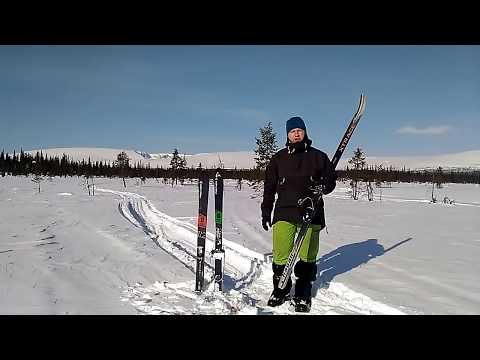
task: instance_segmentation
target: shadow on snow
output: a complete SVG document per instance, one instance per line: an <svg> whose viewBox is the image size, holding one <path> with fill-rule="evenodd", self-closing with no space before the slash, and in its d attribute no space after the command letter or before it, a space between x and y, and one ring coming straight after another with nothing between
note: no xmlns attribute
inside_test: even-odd
<svg viewBox="0 0 480 360"><path fill-rule="evenodd" d="M379 244L377 239L369 239L365 241L342 246L324 255L319 259L317 261L317 281L314 282L312 288L312 296L315 296L319 288L328 288L329 284L335 276L345 273L379 256L383 255L387 252L413 239L410 237L386 249L380 244Z"/></svg>

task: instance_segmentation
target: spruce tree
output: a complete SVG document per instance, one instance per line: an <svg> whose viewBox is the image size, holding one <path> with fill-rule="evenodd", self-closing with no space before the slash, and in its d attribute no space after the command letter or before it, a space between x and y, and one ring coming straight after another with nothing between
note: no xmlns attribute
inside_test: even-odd
<svg viewBox="0 0 480 360"><path fill-rule="evenodd" d="M363 169L366 165L365 155L361 149L362 148L357 148L354 152L354 154L351 159L348 160L348 163L353 165L353 170L351 178L352 179L350 185L352 189L352 196L354 200L358 200L358 187L359 175L359 171Z"/></svg>
<svg viewBox="0 0 480 360"><path fill-rule="evenodd" d="M270 161L272 157L278 150L276 142L276 135L272 127L272 123L268 122L264 127L259 129L260 138L255 138L257 147L254 151L255 155L256 155L254 159L256 163L255 170L259 172L265 170ZM254 189L255 193L254 197L261 196L263 188L261 180L256 180L252 179L248 184Z"/></svg>
<svg viewBox="0 0 480 360"><path fill-rule="evenodd" d="M361 148L357 148L354 152L354 154L352 158L348 160L348 163L353 165L354 170L359 170L363 169L366 165L365 155Z"/></svg>
<svg viewBox="0 0 480 360"><path fill-rule="evenodd" d="M170 167L174 170L176 170L182 168L183 162L183 161L179 155L178 149L176 148L175 148L172 154L172 158L170 162Z"/></svg>
<svg viewBox="0 0 480 360"><path fill-rule="evenodd" d="M257 147L254 152L255 152L256 157L254 158L256 163L256 168L264 170L267 166L271 158L278 150L276 142L276 135L272 127L272 123L268 121L267 125L259 129L260 133L260 138L255 138Z"/></svg>
<svg viewBox="0 0 480 360"><path fill-rule="evenodd" d="M125 189L126 187L126 180L125 182L126 171L129 167L129 160L130 160L127 154L123 151L117 155L117 159L116 164L120 171L120 175L122 178Z"/></svg>
<svg viewBox="0 0 480 360"><path fill-rule="evenodd" d="M170 166L173 171L172 183L172 187L174 183L177 184L178 182L178 174L179 174L178 170L181 170L186 168L186 160L184 155L183 160L179 155L179 153L177 148L175 148L172 154L172 158L170 162Z"/></svg>

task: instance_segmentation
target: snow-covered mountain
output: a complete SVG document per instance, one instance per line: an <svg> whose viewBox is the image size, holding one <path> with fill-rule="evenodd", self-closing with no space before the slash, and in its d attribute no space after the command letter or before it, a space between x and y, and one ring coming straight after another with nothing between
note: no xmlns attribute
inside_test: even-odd
<svg viewBox="0 0 480 360"><path fill-rule="evenodd" d="M418 169L438 168L440 166L445 169L462 169L466 168L475 169L480 169L480 150L474 150L456 153L432 156L401 156L396 157L380 156L367 156L366 159L368 165L382 165L386 167ZM136 150L101 148L53 148L51 149L42 149L27 151L26 152L33 154L40 150L48 156L57 156L61 157L64 153L72 160L78 161L90 159L92 162L101 161L109 163L114 161L120 152L125 151L129 157L131 163L140 163L145 164L149 163L153 167L159 166L168 167L172 156L172 153L148 153ZM182 157L185 157L188 166L196 167L200 164L204 167L215 167L222 166L226 168L244 168L246 169L255 167L255 155L253 151L245 151L241 152L220 152L189 154L178 154ZM339 163L338 169L344 169L351 154L346 153Z"/></svg>

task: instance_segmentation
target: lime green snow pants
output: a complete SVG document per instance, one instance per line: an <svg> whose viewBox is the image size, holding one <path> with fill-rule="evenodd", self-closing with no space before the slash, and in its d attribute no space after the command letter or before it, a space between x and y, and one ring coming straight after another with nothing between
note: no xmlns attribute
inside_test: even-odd
<svg viewBox="0 0 480 360"><path fill-rule="evenodd" d="M288 257L292 249L297 231L300 230L301 225L292 223L285 221L278 221L272 226L273 232L273 262L278 265L283 265L287 263ZM306 262L315 262L319 249L319 234L321 229L321 225L311 225L308 230L303 243L300 249L299 256L300 259Z"/></svg>

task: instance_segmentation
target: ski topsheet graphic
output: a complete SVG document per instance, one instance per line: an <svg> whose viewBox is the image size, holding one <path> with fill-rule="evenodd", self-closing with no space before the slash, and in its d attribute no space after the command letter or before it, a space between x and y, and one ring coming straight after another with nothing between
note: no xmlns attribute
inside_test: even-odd
<svg viewBox="0 0 480 360"><path fill-rule="evenodd" d="M225 253L222 244L222 238L223 234L222 230L223 216L223 178L218 170L215 177L214 185L215 189L215 220L216 230L215 243L215 247L212 253L214 261L214 272L215 290L222 291L223 289L223 278L225 257Z"/></svg>
<svg viewBox="0 0 480 360"><path fill-rule="evenodd" d="M198 226L196 270L196 281L195 290L199 292L203 291L204 279L204 270L205 252L205 248L207 225L208 196L209 188L209 178L207 172L202 172L199 177L198 188L199 186L199 209L197 221Z"/></svg>
<svg viewBox="0 0 480 360"><path fill-rule="evenodd" d="M364 112L365 108L366 97L362 94L360 98L359 106L350 123L331 161L335 169L354 131Z"/></svg>

